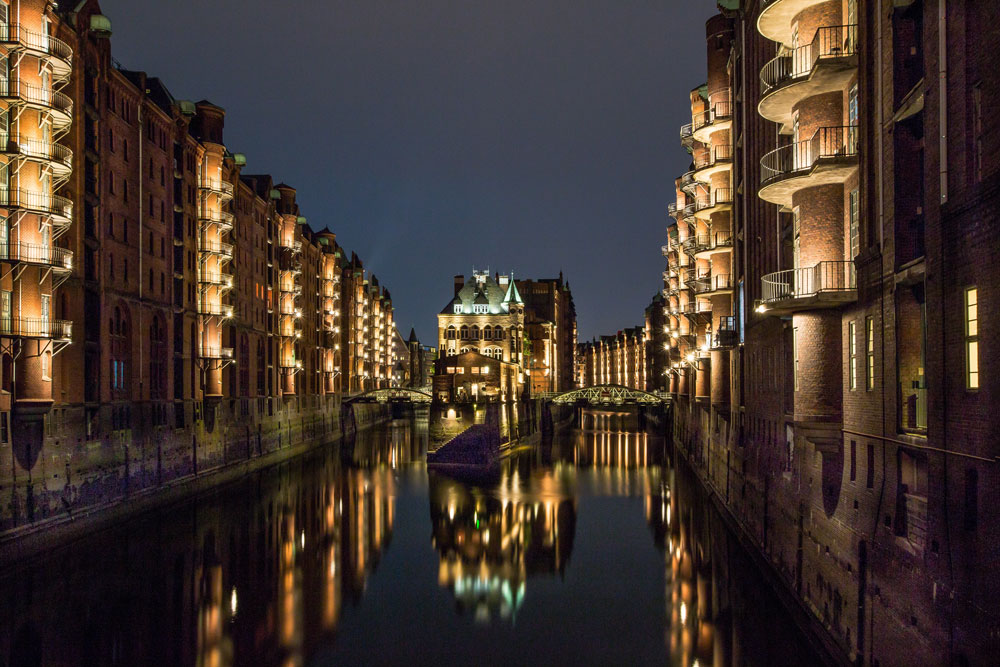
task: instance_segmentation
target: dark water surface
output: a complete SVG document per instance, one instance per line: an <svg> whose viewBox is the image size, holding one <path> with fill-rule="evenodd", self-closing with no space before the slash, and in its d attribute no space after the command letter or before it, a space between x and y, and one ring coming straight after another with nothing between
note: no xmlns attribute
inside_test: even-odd
<svg viewBox="0 0 1000 667"><path fill-rule="evenodd" d="M663 439L635 432L565 430L550 443L521 450L505 461L499 480L472 486L427 471L423 459L427 444L427 422L395 421L360 434L353 446L305 456L181 505L140 518L68 546L0 577L0 665L286 665L476 663L728 665L816 664L816 660L684 467L673 467Z"/></svg>

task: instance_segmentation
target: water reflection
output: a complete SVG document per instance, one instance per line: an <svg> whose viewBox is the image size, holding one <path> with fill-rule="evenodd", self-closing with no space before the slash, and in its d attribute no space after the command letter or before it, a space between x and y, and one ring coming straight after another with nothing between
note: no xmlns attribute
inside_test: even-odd
<svg viewBox="0 0 1000 667"><path fill-rule="evenodd" d="M169 665L297 665L362 661L378 655L386 661L478 660L505 661L650 663L668 661L678 665L776 664L815 661L693 478L672 462L662 439L632 430L621 414L588 413L587 429L565 430L550 442L516 450L502 462L499 482L477 486L425 471L426 422L397 421L361 433L339 451L327 451L279 465L209 495L82 540L0 579L0 664ZM399 628L387 644L385 629Z"/></svg>

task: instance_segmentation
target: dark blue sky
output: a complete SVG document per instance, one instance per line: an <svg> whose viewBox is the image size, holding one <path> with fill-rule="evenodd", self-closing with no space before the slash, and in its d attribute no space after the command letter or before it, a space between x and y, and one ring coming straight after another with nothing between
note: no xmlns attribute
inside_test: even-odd
<svg viewBox="0 0 1000 667"><path fill-rule="evenodd" d="M555 277L562 269L574 292L581 340L641 323L645 305L662 284L662 245L673 179L689 162L678 143L678 126L690 120L686 93L705 77L704 21L716 11L714 1L637 0L101 0L102 11L113 20L113 55L127 67L161 77L177 99L208 99L226 109L226 147L247 155L249 173L265 172L296 187L304 214L315 228L330 227L347 250L355 250L391 292L404 337L412 324L424 342L434 343L436 315L452 294L452 275L484 267L526 277Z"/></svg>

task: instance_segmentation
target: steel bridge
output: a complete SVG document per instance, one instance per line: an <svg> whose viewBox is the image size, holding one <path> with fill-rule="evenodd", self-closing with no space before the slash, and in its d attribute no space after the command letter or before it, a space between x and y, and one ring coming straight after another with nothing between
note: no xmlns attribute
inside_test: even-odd
<svg viewBox="0 0 1000 667"><path fill-rule="evenodd" d="M430 393L422 389L403 387L393 387L373 390L345 398L344 403L412 403L429 404L433 401Z"/></svg>
<svg viewBox="0 0 1000 667"><path fill-rule="evenodd" d="M570 405L606 405L610 406L629 405L647 405L651 406L668 404L670 400L669 396L651 393L618 385L597 385L559 393L546 393L538 396L555 404Z"/></svg>

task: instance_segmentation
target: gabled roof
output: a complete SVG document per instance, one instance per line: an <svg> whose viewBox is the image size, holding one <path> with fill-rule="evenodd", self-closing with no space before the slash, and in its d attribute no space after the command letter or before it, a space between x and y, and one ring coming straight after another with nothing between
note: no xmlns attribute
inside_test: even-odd
<svg viewBox="0 0 1000 667"><path fill-rule="evenodd" d="M473 314L473 305L488 305L488 314L506 314L509 310L509 302L503 288L489 275L479 274L473 276L471 280L466 281L458 292L442 310L440 314L455 314L455 306L462 305L462 314ZM517 299L516 303L521 303L520 298L514 289ZM511 293L508 288L507 294Z"/></svg>
<svg viewBox="0 0 1000 667"><path fill-rule="evenodd" d="M523 304L524 303L518 291L514 280L511 280L509 284L507 292L503 300L505 304L513 303L518 304Z"/></svg>

